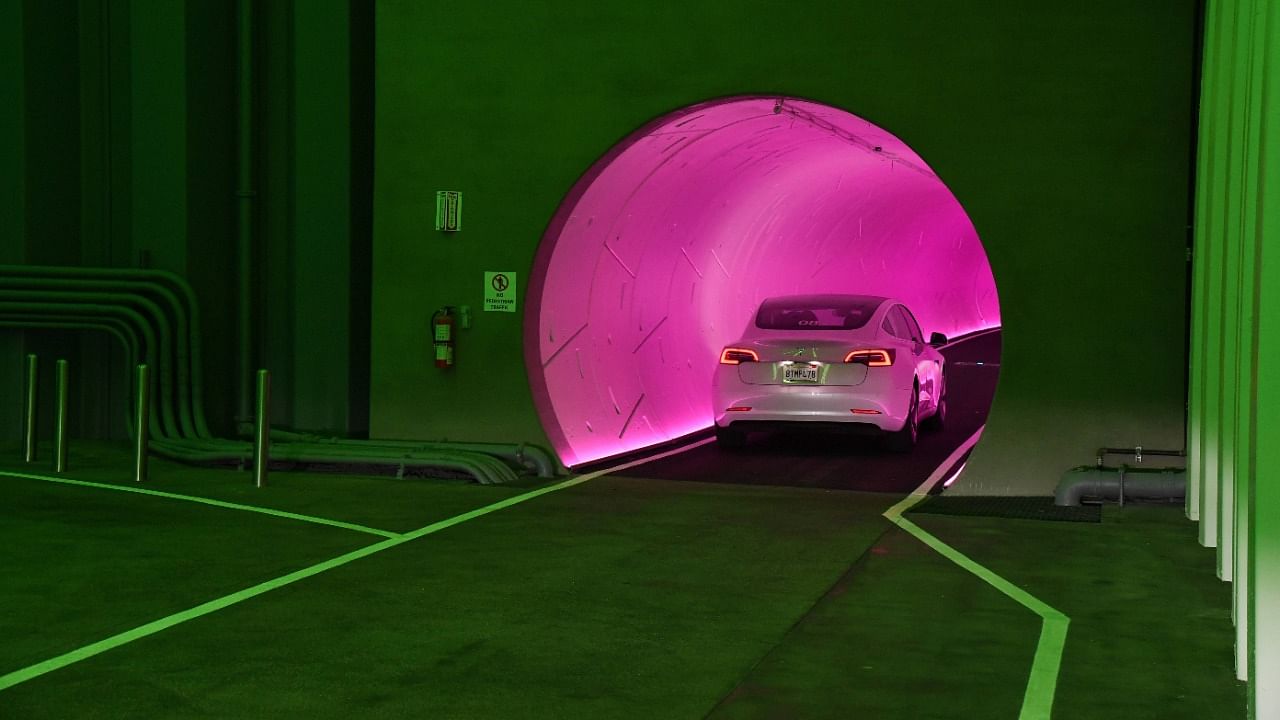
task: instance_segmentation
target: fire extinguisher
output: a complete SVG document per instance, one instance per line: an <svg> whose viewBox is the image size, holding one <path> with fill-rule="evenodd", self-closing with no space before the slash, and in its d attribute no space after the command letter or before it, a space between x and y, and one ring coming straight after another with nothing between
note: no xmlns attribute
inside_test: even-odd
<svg viewBox="0 0 1280 720"><path fill-rule="evenodd" d="M450 305L445 307L433 313L431 322L433 331L433 340L435 355L435 365L439 368L448 368L454 364L454 319L452 312L454 308Z"/></svg>

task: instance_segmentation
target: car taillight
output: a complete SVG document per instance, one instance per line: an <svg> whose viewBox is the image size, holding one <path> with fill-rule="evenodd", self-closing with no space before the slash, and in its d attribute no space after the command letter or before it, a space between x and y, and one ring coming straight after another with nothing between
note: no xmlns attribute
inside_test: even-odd
<svg viewBox="0 0 1280 720"><path fill-rule="evenodd" d="M892 349L865 349L863 350L854 350L848 353L843 361L846 363L854 363L867 365L869 367L887 367L893 364L895 357L895 351Z"/></svg>
<svg viewBox="0 0 1280 720"><path fill-rule="evenodd" d="M754 350L738 348L728 347L721 352L720 361L721 364L737 365L743 362L759 362L759 356Z"/></svg>

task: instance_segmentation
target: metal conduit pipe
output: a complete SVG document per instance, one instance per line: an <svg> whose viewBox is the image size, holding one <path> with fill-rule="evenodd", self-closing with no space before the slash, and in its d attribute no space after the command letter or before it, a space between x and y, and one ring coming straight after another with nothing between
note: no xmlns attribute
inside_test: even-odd
<svg viewBox="0 0 1280 720"><path fill-rule="evenodd" d="M272 460L291 462L331 464L365 464L396 468L439 468L464 472L483 484L500 484L519 479L511 469L493 457L478 453L445 452L396 454L380 453L353 453L346 449L337 450L305 444L286 443L272 446ZM151 449L157 454L177 461L194 463L227 462L246 464L252 462L253 448L252 443L230 443L212 446L189 442L156 440L152 442Z"/></svg>
<svg viewBox="0 0 1280 720"><path fill-rule="evenodd" d="M119 328L108 323L80 322L66 322L11 320L0 314L0 328L29 329L59 329L104 332L112 336L121 343L127 366L134 366L137 355L137 347L131 347L131 342ZM124 424L130 440L135 442L133 415L126 410ZM152 413L148 412L148 426L151 430L150 434L159 434Z"/></svg>
<svg viewBox="0 0 1280 720"><path fill-rule="evenodd" d="M471 468L466 471L484 484L508 482L518 479L513 470L495 457L479 453L449 451L407 452L378 448L342 447L293 442L272 445L272 457L276 459L334 464L369 464L393 467L430 467L435 463L446 463L459 469ZM252 460L253 444L241 441L214 440L210 441L162 441L161 446L175 458L195 462L221 461L248 464Z"/></svg>
<svg viewBox="0 0 1280 720"><path fill-rule="evenodd" d="M156 355L178 360L176 378L171 378L167 402L153 394L152 404L160 410L150 414L151 433L163 442L186 437L210 442L175 442L166 449L177 458L205 455L221 460L239 460L241 453L227 448L235 444L213 439L204 418L198 304L188 283L167 271L53 266L0 266L0 276L15 276L52 282L29 282L29 286L40 290L62 287L82 300L84 295L126 295L158 321L158 329L129 307L105 307L92 303L59 303L57 308L10 302L0 303L0 308L29 310L26 314L2 313L14 327L59 327L70 329L74 325L99 321L115 327L127 353L132 350L133 362L154 361ZM556 467L548 452L536 446L518 444L397 441L367 441L310 437L304 445L316 449L315 460L292 458L304 462L353 462L410 467L447 467L463 471L485 483L515 480L515 473L497 457L536 472L541 477L554 477ZM144 294L153 294L168 310L168 315ZM167 321L171 318L176 331L170 339ZM4 287L20 287L25 283L9 282ZM163 353L162 346L177 349L172 353ZM172 399L178 399L178 408L173 408ZM86 325L85 329L106 329Z"/></svg>
<svg viewBox="0 0 1280 720"><path fill-rule="evenodd" d="M35 315L12 314L0 312L0 328L7 327L17 329L44 329L106 332L119 340L123 348L126 361L129 365L136 365L142 354L140 350L140 341L136 333L127 323L113 318L97 318L90 316L67 316L54 320ZM151 435L160 436L161 432L155 414L155 399L151 398L151 410L148 414L148 425ZM133 424L130 418L126 417L126 427L132 441Z"/></svg>
<svg viewBox="0 0 1280 720"><path fill-rule="evenodd" d="M202 393L196 392L195 369L200 363L193 355L194 347L198 346L187 310L172 291L160 283L148 281L116 279L87 279L79 278L6 276L4 266L0 266L0 288L47 290L65 290L79 292L117 292L141 295L152 294L162 301L175 327L173 342L176 352L176 390L184 402L189 402L192 408L190 413L196 436L210 438L203 412Z"/></svg>
<svg viewBox="0 0 1280 720"><path fill-rule="evenodd" d="M144 299L129 295L64 293L47 291L31 292L0 290L0 306L13 299L40 301L42 306L52 308L63 306L70 300L84 300L112 307L127 307L125 300L130 299L138 300L143 310L151 315L159 309ZM152 335L160 341L152 354L161 366L161 400L163 409L171 402L174 392L172 388L173 379L172 364L166 359L170 346L167 320L160 318L150 318L158 321L159 328L150 325L148 317L132 311L129 317L141 328L150 328ZM183 431L186 435L193 429L188 415L181 406L178 412L168 411L170 423L175 416Z"/></svg>
<svg viewBox="0 0 1280 720"><path fill-rule="evenodd" d="M556 465L550 454L539 446L522 443L498 443L392 440L371 439L367 440L354 440L323 436L315 434L272 429L272 437L287 441L299 441L323 444L373 446L395 448L438 450L458 450L481 453L502 458L534 472L542 479L556 476Z"/></svg>
<svg viewBox="0 0 1280 720"><path fill-rule="evenodd" d="M202 437L212 437L204 423L202 342L199 306L193 289L183 278L166 270L80 267L67 266L0 265L0 275L30 277L109 279L125 280L143 284L165 297L166 286L170 291L167 296L175 298L174 307L176 313L186 313L191 361L190 373L192 386L192 400L196 423Z"/></svg>
<svg viewBox="0 0 1280 720"><path fill-rule="evenodd" d="M131 328L141 332L143 339L141 361L150 364L155 363L158 346L153 328L133 310L122 306L72 303L61 303L54 305L24 302L0 301L0 313L11 312L51 317L80 316L102 316L118 318L129 322ZM180 436L172 416L172 411L163 401L158 404L160 410L162 435L172 437Z"/></svg>
<svg viewBox="0 0 1280 720"><path fill-rule="evenodd" d="M1147 449L1140 446L1129 448L1115 448L1107 447L1099 448L1096 454L1096 463L1098 467L1103 467L1105 455L1123 455L1132 456L1136 462L1142 462L1143 455L1170 457L1186 457L1186 452L1182 450Z"/></svg>
<svg viewBox="0 0 1280 720"><path fill-rule="evenodd" d="M1175 468L1156 470L1137 470L1124 466L1117 468L1086 467L1074 469L1065 473L1055 491L1055 506L1079 506L1083 497L1092 497L1117 500L1122 504L1125 498L1172 500L1185 498L1186 488L1185 470Z"/></svg>
<svg viewBox="0 0 1280 720"><path fill-rule="evenodd" d="M489 449L485 443L460 443L456 446L448 443L425 444L408 441L377 441L326 439L314 441L307 434L272 429L273 457L277 455L274 448L287 447L297 448L306 447L324 454L328 462L337 462L343 458L352 463L393 464L389 459L413 457L417 458L460 453L475 457L505 482L515 478L515 471L503 460L504 456ZM182 441L183 446L204 451L221 452L238 451L247 446L245 441L215 440ZM514 453L517 446L495 444ZM468 449L469 445L484 449ZM550 474L542 477L554 477Z"/></svg>
<svg viewBox="0 0 1280 720"><path fill-rule="evenodd" d="M55 326L59 323L70 320L94 320L110 322L131 338L129 344L134 353L135 362L154 360L156 343L153 329L147 324L129 316L134 313L127 308L116 306L78 306L68 309L66 305L52 306L36 304L13 303L0 301L0 317L17 317L46 326ZM159 419L152 427L155 433L162 436L178 437L178 432L174 424L172 409L160 406ZM153 407L158 407L158 399Z"/></svg>
<svg viewBox="0 0 1280 720"><path fill-rule="evenodd" d="M104 305L136 307L140 311L134 314L142 322L152 322L155 337L159 340L158 355L155 363L147 363L158 368L158 385L162 408L171 407L176 397L177 405L174 415L181 428L180 434L186 438L196 435L195 424L191 417L191 408L185 392L177 390L174 366L185 366L187 358L176 355L169 320L156 304L146 298L136 294L42 290L12 290L0 289L0 303L11 300L29 301L57 305L74 302L85 302Z"/></svg>

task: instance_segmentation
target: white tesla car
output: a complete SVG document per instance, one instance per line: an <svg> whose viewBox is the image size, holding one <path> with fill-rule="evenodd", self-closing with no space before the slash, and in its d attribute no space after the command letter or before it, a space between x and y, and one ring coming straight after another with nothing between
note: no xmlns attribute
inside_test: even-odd
<svg viewBox="0 0 1280 720"><path fill-rule="evenodd" d="M789 427L851 430L883 435L891 449L905 453L915 447L921 423L941 428L946 416L945 360L937 348L947 343L947 337L935 332L926 343L916 319L904 304L891 298L853 295L806 295L768 298L762 303L741 339L722 350L712 387L717 441L724 447L741 447L750 431Z"/></svg>

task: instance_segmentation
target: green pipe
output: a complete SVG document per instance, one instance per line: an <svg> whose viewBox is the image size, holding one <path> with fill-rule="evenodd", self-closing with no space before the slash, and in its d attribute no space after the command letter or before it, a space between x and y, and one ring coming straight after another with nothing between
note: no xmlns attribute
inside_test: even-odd
<svg viewBox="0 0 1280 720"><path fill-rule="evenodd" d="M155 324L155 336L159 339L157 364L159 371L159 387L162 407L171 407L176 395L177 401L176 421L181 427L181 435L188 437L196 435L186 394L175 390L174 365L173 359L172 336L169 320L156 304L144 297L134 294L95 292L74 292L43 290L0 290L0 303L7 300L62 304L76 302L84 302L119 306L132 305L140 308L142 312L133 314L144 324L148 316Z"/></svg>
<svg viewBox="0 0 1280 720"><path fill-rule="evenodd" d="M143 338L141 352L136 352L136 356L149 361L155 353L155 337L150 326L145 323L129 323L124 321L130 319L137 320L136 313L126 307L115 306L87 305L72 306L64 305L53 306L20 302L0 302L0 316L26 318L33 316L42 320L41 325L55 325L70 319L94 318L99 315L118 323L135 337L141 331ZM155 433L170 436L177 436L167 408L161 407L161 419L167 420L164 427L158 428L152 424ZM49 316L59 319L54 322L47 320Z"/></svg>
<svg viewBox="0 0 1280 720"><path fill-rule="evenodd" d="M126 305L100 304L92 302L21 302L5 299L9 291L0 291L0 311L15 311L56 316L92 314L113 316L127 320L145 339L147 364L158 364L168 349L163 337L158 339L155 329L141 314ZM180 435L168 392L161 392L160 399L161 421L164 425L166 434L176 437ZM166 378L165 374L161 373L161 378Z"/></svg>
<svg viewBox="0 0 1280 720"><path fill-rule="evenodd" d="M492 457L478 453L441 452L404 454L374 453L353 454L348 451L299 443L272 444L270 454L275 461L342 465L354 463L399 468L431 468L452 470L467 473L483 484L499 484L519 480L509 467ZM152 451L159 455L182 462L193 463L247 463L253 460L254 446L247 442L199 442L159 440L151 442Z"/></svg>
<svg viewBox="0 0 1280 720"><path fill-rule="evenodd" d="M238 0L237 7L238 30L237 37L237 209L238 329L239 334L237 375L239 386L239 421L247 419L249 411L249 380L252 357L252 309L254 184L253 167L254 143L254 5L252 0Z"/></svg>
<svg viewBox="0 0 1280 720"><path fill-rule="evenodd" d="M82 330L106 332L116 338L122 344L127 366L135 365L140 354L138 337L127 324L117 319L70 316L62 320L41 319L38 315L7 314L0 311L0 328L29 329ZM153 435L159 436L161 432L153 410L150 414L149 426ZM133 426L131 415L126 411L123 421L129 436L133 440ZM152 404L156 400L152 396Z"/></svg>
<svg viewBox="0 0 1280 720"><path fill-rule="evenodd" d="M477 452L509 460L536 473L539 477L548 478L556 476L555 462L547 451L538 446L522 443L443 442L431 441L370 439L366 440L356 440L324 436L315 434L272 429L273 438L287 440L336 445L437 450L455 450Z"/></svg>
<svg viewBox="0 0 1280 720"><path fill-rule="evenodd" d="M0 312L19 312L55 316L78 315L103 315L120 318L131 321L133 328L141 332L146 350L142 361L151 363L157 352L158 344L152 327L137 313L131 309L123 306L82 303L66 303L48 304L24 302L16 302L0 300ZM164 434L175 437L180 436L173 419L171 410L162 397L159 406Z"/></svg>
<svg viewBox="0 0 1280 720"><path fill-rule="evenodd" d="M191 366L193 411L204 438L210 436L204 424L202 342L199 305L194 292L189 283L174 273L164 270L144 269L97 268L68 266L0 265L0 275L31 277L122 279L159 286L168 285L185 303L189 329L192 361Z"/></svg>
<svg viewBox="0 0 1280 720"><path fill-rule="evenodd" d="M36 460L37 441L38 357L34 354L27 355L24 419L24 461L29 464Z"/></svg>
<svg viewBox="0 0 1280 720"><path fill-rule="evenodd" d="M255 413L255 436L253 464L254 468L255 486L260 488L265 485L268 471L270 448L270 434L269 416L270 394L270 376L268 371L264 369L259 369L257 375Z"/></svg>
<svg viewBox="0 0 1280 720"><path fill-rule="evenodd" d="M68 362L64 359L57 359L56 364L55 411L55 424L54 447L55 460L54 471L60 473L65 472L67 464L67 444L66 440L67 428L68 388Z"/></svg>
<svg viewBox="0 0 1280 720"><path fill-rule="evenodd" d="M184 402L190 394L191 418L187 421L194 426L196 436L210 437L203 413L203 403L197 401L203 394L194 382L194 371L198 364L193 355L194 338L187 311L174 293L162 284L150 281L114 279L86 279L55 277L8 277L0 265L0 287L14 288L55 289L84 292L102 291L139 294L152 293L167 306L175 328L173 339L176 363L176 390Z"/></svg>
<svg viewBox="0 0 1280 720"><path fill-rule="evenodd" d="M150 407L150 367L144 363L136 366L136 393L134 405L135 413L134 435L135 439L134 474L135 482L145 482L148 475L148 419Z"/></svg>
<svg viewBox="0 0 1280 720"><path fill-rule="evenodd" d="M270 437L292 438L291 447L307 447L328 457L351 457L355 459L379 459L429 456L433 457L444 454L475 456L476 461L488 468L490 480L480 479L485 483L507 482L516 478L515 472L498 457L507 457L521 465L526 465L518 459L519 446L505 446L500 443L444 443L401 441L366 441L356 439L322 438L305 434L273 429ZM539 474L539 477L553 477Z"/></svg>

